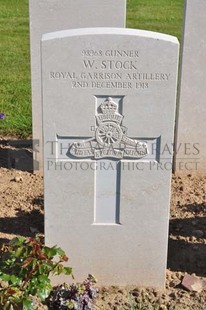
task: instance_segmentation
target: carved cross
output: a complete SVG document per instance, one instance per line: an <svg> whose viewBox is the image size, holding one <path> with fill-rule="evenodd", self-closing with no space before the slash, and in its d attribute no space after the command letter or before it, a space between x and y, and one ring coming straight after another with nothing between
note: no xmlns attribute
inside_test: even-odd
<svg viewBox="0 0 206 310"><path fill-rule="evenodd" d="M68 142L69 147L66 153L67 160L93 161L97 167L94 170L95 186L94 209L94 224L120 224L120 202L121 170L122 160L128 162L135 161L139 161L142 159L148 159L150 146L152 141L156 140L155 138L143 139L132 138L127 136L127 128L122 125L124 116L122 115L123 97L117 97L109 98L101 96L96 96L96 105L95 109L96 115L96 123L93 128L94 132L93 137L58 137L58 142L63 140Z"/></svg>

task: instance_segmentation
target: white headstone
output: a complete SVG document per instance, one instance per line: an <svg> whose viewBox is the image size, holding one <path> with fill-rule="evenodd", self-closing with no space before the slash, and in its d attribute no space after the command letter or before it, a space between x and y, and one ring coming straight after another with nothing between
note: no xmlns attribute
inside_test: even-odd
<svg viewBox="0 0 206 310"><path fill-rule="evenodd" d="M126 15L126 0L78 0L29 0L30 12L30 34L31 56L31 67L32 89L32 113L33 135L34 161L34 170L42 170L42 159L43 155L42 144L42 115L41 92L41 80L40 57L40 42L42 34L61 30L88 27L125 27Z"/></svg>
<svg viewBox="0 0 206 310"><path fill-rule="evenodd" d="M161 155L164 145L173 142L178 52L178 41L174 37L145 31L111 28L98 28L94 29L79 29L43 35L42 47L43 97L44 154L45 198L45 228L46 244L57 244L66 250L70 258L70 263L73 267L75 278L81 280L89 273L96 275L100 284L111 285L122 285L131 284L160 287L164 287L167 251L169 204L172 155L166 158Z"/></svg>
<svg viewBox="0 0 206 310"><path fill-rule="evenodd" d="M176 153L175 160L175 170L179 172L188 173L194 172L199 173L206 173L206 89L206 30L206 0L187 0L185 3L185 18L183 46L182 52L181 77L179 104L179 109L177 121Z"/></svg>

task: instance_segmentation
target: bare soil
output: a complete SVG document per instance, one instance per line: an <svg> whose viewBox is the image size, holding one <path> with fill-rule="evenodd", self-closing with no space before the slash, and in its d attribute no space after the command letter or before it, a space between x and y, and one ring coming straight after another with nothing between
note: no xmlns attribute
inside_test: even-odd
<svg viewBox="0 0 206 310"><path fill-rule="evenodd" d="M102 287L99 291L98 297L95 303L95 309L109 310L136 309L171 309L180 310L185 309L202 310L206 310L206 288L199 292L185 290L181 284L183 277L188 273L206 281L206 175L197 175L189 174L187 175L173 175L170 220L168 259L166 289L161 291L152 288L126 287ZM44 233L43 187L43 178L39 173L33 174L27 171L16 170L21 169L22 165L16 166L17 160L12 164L13 156L8 162L8 151L16 153L23 150L29 167L28 161L30 152L28 147L19 149L15 146L11 147L4 143L0 143L0 244L7 242L17 235L26 236L34 236L37 232ZM48 308L38 303L37 303L37 310Z"/></svg>

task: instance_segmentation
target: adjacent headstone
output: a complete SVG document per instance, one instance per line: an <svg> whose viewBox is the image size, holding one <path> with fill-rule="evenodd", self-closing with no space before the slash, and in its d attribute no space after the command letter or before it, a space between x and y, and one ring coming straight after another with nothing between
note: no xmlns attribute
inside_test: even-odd
<svg viewBox="0 0 206 310"><path fill-rule="evenodd" d="M43 155L42 144L42 115L41 92L40 46L40 42L42 34L50 32L68 29L88 27L125 27L126 15L126 0L78 0L30 0L30 34L31 56L31 67L32 89L32 113L33 135L34 163L34 170L42 170L42 159Z"/></svg>
<svg viewBox="0 0 206 310"><path fill-rule="evenodd" d="M131 284L160 287L164 287L167 256L168 224L171 170L172 164L172 155L162 156L164 145L173 143L178 53L178 41L174 37L145 31L111 28L90 28L65 31L43 35L42 47L43 103L45 200L45 228L46 244L57 244L67 251L76 280L82 280L89 273L96 275L99 284L112 285L124 285Z"/></svg>
<svg viewBox="0 0 206 310"><path fill-rule="evenodd" d="M179 172L188 173L193 172L202 173L206 173L206 121L206 73L205 75L206 67L206 17L206 0L187 0L185 3L185 18L183 46L182 52L181 77L180 85L179 108L177 123L177 127L175 165L175 170Z"/></svg>

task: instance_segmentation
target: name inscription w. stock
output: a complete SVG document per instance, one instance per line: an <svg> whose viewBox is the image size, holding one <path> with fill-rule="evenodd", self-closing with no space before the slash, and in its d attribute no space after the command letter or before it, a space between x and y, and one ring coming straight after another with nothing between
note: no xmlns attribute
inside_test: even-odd
<svg viewBox="0 0 206 310"><path fill-rule="evenodd" d="M141 52L138 50L82 50L80 54L82 65L82 70L78 72L76 71L53 71L49 72L49 78L56 80L69 80L71 88L80 88L103 89L134 89L145 90L151 88L151 83L158 82L166 82L170 79L170 74L163 72L146 72L138 69L139 62L141 61Z"/></svg>
<svg viewBox="0 0 206 310"><path fill-rule="evenodd" d="M45 170L46 236L52 244L59 243L72 253L71 260L75 269L79 270L78 279L82 279L84 271L92 268L91 272L98 275L102 285L128 285L164 287L168 243L168 221L171 171L163 166L172 163L172 152L165 158L161 155L166 144L171 145L173 138L178 60L178 43L176 38L162 34L130 29L112 28L87 28L70 30L44 35L42 41L43 100L45 155Z"/></svg>

